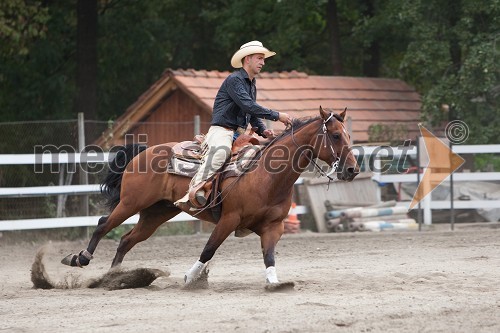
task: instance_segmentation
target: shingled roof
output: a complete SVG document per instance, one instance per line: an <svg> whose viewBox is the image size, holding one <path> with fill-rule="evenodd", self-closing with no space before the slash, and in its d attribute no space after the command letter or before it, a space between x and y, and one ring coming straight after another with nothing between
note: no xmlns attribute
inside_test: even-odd
<svg viewBox="0 0 500 333"><path fill-rule="evenodd" d="M257 77L257 83L258 91L257 102L266 107L278 111L290 113L294 117L316 116L320 105L326 108L332 108L339 111L347 107L351 122L350 129L355 142L365 142L369 140L368 129L371 124L388 125L390 129L397 124L403 128L407 138L415 138L418 133L418 126L421 104L420 97L414 89L401 80L395 79L356 77L308 75L302 72L293 71L289 72L260 73ZM163 99L171 87L183 89L199 105L211 114L216 94L223 81L230 73L226 72L199 70L177 70L167 69L158 81L154 84L133 104L129 107L123 116L118 119L127 122L144 120L145 116L153 111L146 106L153 100ZM271 127L281 128L282 124L270 122Z"/></svg>

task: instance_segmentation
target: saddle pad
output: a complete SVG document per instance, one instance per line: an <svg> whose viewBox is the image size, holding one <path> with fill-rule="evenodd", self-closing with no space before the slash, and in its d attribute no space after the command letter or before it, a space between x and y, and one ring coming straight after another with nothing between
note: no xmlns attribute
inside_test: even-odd
<svg viewBox="0 0 500 333"><path fill-rule="evenodd" d="M172 149L175 157L179 157L178 158L191 160L192 159L201 159L202 157L202 151L201 144L197 141L182 141L173 146Z"/></svg>
<svg viewBox="0 0 500 333"><path fill-rule="evenodd" d="M202 161L198 159L188 159L180 158L176 156L172 157L168 166L167 171L169 173L175 174L192 178L196 173L200 166Z"/></svg>
<svg viewBox="0 0 500 333"><path fill-rule="evenodd" d="M223 178L234 177L239 176L247 171L255 161L254 158L258 152L262 149L263 146L250 145L243 148L238 152L237 156L228 163L224 165L221 171ZM181 158L174 155L171 159L167 169L168 174L169 173L175 174L192 178L196 173L202 162L202 160Z"/></svg>

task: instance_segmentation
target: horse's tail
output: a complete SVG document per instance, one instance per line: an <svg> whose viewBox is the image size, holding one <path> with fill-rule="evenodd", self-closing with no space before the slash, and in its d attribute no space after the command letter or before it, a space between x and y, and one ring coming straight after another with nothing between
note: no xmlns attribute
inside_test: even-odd
<svg viewBox="0 0 500 333"><path fill-rule="evenodd" d="M101 192L106 200L105 205L112 211L118 204L120 200L120 194L123 172L130 161L137 155L147 148L145 145L133 144L119 147L113 160L109 164L109 170L107 175L101 184Z"/></svg>

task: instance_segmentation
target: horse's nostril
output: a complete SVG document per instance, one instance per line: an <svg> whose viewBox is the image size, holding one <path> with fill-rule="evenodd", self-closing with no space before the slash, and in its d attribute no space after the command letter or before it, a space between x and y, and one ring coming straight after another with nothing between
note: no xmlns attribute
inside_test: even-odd
<svg viewBox="0 0 500 333"><path fill-rule="evenodd" d="M355 169L357 168L351 167L347 168L348 175L349 174L357 174L360 172Z"/></svg>

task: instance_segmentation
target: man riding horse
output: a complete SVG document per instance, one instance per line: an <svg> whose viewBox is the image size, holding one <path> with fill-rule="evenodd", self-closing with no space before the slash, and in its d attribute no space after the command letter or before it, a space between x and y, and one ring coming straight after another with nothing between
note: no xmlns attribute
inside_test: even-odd
<svg viewBox="0 0 500 333"><path fill-rule="evenodd" d="M230 156L232 145L237 136L244 132L249 123L256 129L256 133L265 138L274 136L273 130L266 127L260 118L283 122L286 126L291 122L291 118L287 113L279 112L263 107L256 103L257 92L255 76L260 73L265 63L265 59L275 55L276 53L265 48L260 41L252 41L242 45L238 51L232 56L231 64L236 70L225 79L216 96L214 104L211 126L202 145L205 152L203 162L198 171L191 181L188 191L184 197L174 203L178 206L189 201L190 196L195 202L190 202L191 206L202 207L207 203L206 194L203 189L204 183L219 170Z"/></svg>
<svg viewBox="0 0 500 333"><path fill-rule="evenodd" d="M86 249L64 257L61 263L75 267L86 267L94 257L97 245L104 236L132 216L139 213L139 219L134 228L122 236L111 267L119 266L128 252L138 243L147 239L162 225L183 211L205 221L212 222L215 226L198 259L185 275L185 286L191 286L196 283L219 247L230 234L242 231L249 231L259 235L265 267L265 280L270 287L280 286L275 267L275 248L284 231L283 221L288 214L292 202L293 188L296 181L309 165L318 168L321 174L326 174L314 160L318 159L333 167L339 181L352 181L360 171L350 145L350 137L345 125L346 110L338 114L319 106L319 114L315 117L291 120L289 115L264 108L256 104L255 76L261 71L265 58L275 54L254 41L243 45L233 56L232 63L234 67L243 67L229 76L222 85L216 98L212 124L204 143L208 150L202 167L192 182L188 176L169 172L169 166L175 155L176 141L147 147L132 145L121 146L109 166L109 172L102 184L102 193L106 198L110 214L100 218ZM220 179L219 194L221 201L219 218L215 217L211 209L191 209L185 192L197 192L205 181L225 163L235 135L250 123L261 136L274 136L273 132L265 128L259 118L267 118L289 124L282 134L263 146L249 171ZM193 203L199 208L203 202Z"/></svg>

